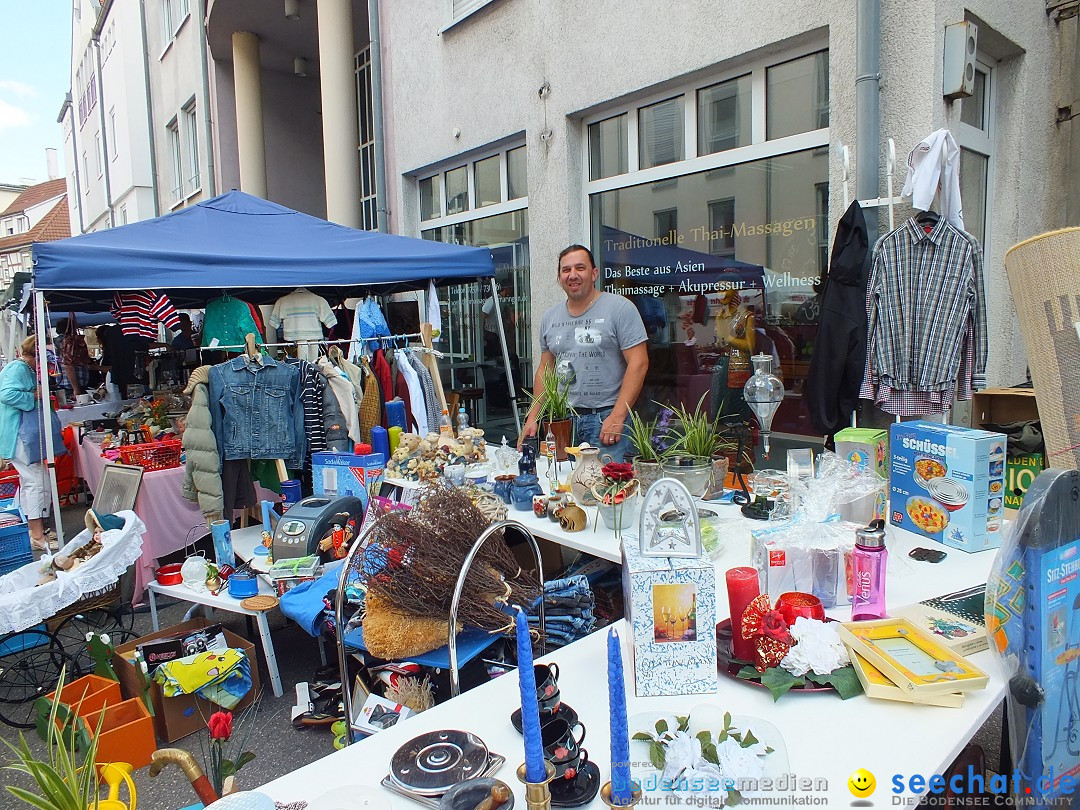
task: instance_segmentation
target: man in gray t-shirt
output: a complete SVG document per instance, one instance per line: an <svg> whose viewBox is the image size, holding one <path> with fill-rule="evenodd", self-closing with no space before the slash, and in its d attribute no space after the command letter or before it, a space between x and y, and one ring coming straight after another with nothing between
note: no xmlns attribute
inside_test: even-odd
<svg viewBox="0 0 1080 810"><path fill-rule="evenodd" d="M534 391L540 391L543 371L554 363L561 379L570 380L569 401L576 411L575 428L576 441L603 448L617 461L622 461L630 446L623 430L629 411L640 393L648 367L647 334L638 310L626 298L596 289L595 283L599 274L590 251L581 245L572 245L561 252L557 279L567 296L566 302L555 305L543 314L540 332L541 359L536 371ZM537 434L538 402L531 408L522 432L522 440Z"/></svg>

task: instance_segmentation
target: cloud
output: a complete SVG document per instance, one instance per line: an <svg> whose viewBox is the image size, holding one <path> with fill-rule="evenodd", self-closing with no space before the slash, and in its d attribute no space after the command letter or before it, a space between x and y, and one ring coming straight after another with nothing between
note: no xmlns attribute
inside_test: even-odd
<svg viewBox="0 0 1080 810"><path fill-rule="evenodd" d="M0 131L22 127L30 125L32 121L32 116L27 110L8 103L0 98Z"/></svg>
<svg viewBox="0 0 1080 810"><path fill-rule="evenodd" d="M16 80L0 80L0 91L6 91L15 95L23 97L32 97L37 95L37 91L35 87L26 83Z"/></svg>

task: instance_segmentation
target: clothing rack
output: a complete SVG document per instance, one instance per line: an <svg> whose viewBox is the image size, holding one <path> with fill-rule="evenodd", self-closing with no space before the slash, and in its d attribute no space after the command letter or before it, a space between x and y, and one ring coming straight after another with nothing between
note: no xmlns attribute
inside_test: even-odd
<svg viewBox="0 0 1080 810"><path fill-rule="evenodd" d="M265 348L283 348L304 345L317 345L321 346L344 345L355 343L362 344L373 341L386 341L393 342L414 339L422 339L423 335L420 332L394 335L354 339L314 340L302 340L259 344ZM238 345L226 345L204 346L196 347L200 354L205 351L242 351L247 348L243 343ZM443 357L442 352L423 345L411 345L402 348L427 354L431 354L439 358Z"/></svg>

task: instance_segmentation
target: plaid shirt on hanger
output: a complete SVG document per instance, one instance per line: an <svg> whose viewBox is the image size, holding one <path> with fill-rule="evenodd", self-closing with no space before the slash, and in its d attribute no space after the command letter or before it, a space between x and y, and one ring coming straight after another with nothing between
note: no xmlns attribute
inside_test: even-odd
<svg viewBox="0 0 1080 810"><path fill-rule="evenodd" d="M859 397L875 401L885 411L903 416L939 412L950 408L954 397L969 398L971 389L984 388L987 350L986 323L981 249L976 240L941 218L928 234L913 218L878 241L867 289L868 334L866 367Z"/></svg>

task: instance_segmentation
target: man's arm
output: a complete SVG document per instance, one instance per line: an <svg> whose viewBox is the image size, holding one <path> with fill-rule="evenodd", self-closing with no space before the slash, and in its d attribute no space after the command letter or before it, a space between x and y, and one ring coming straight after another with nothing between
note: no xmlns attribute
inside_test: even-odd
<svg viewBox="0 0 1080 810"><path fill-rule="evenodd" d="M642 342L622 352L627 365L617 400L611 413L601 426L600 440L602 444L615 444L621 436L629 411L641 392L649 364L647 342Z"/></svg>
<svg viewBox="0 0 1080 810"><path fill-rule="evenodd" d="M555 356L549 351L543 350L534 375L533 388L533 403L529 410L527 417L517 444L517 448L520 452L524 439L536 436L538 429L538 414L542 404L541 398L543 372L555 363Z"/></svg>

